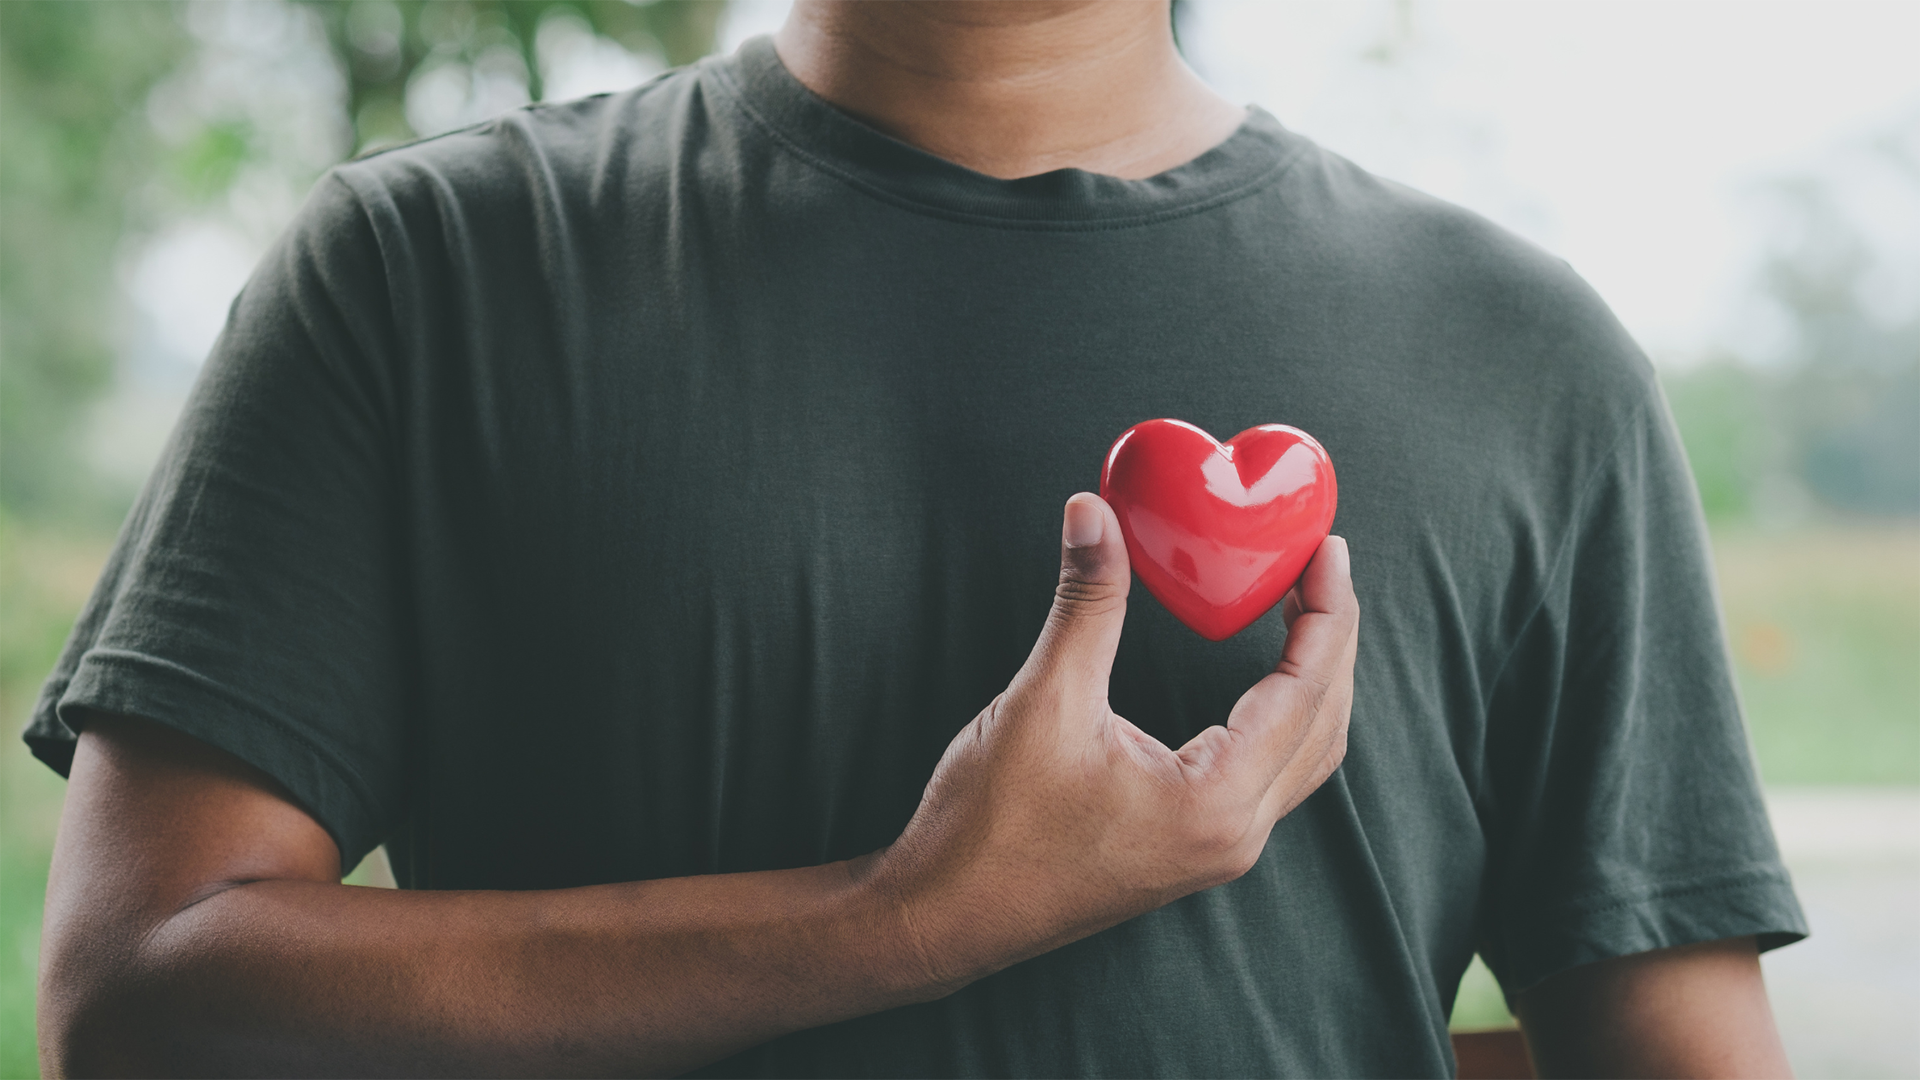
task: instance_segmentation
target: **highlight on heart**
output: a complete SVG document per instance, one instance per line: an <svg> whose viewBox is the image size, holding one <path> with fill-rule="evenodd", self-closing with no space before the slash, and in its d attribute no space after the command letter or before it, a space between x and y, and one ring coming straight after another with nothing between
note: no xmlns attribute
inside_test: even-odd
<svg viewBox="0 0 1920 1080"><path fill-rule="evenodd" d="M1133 569L1151 594L1183 623L1212 642L1231 637L1264 615L1288 593L1330 531L1336 513L1337 487L1334 466L1325 448L1304 430L1278 423L1257 425L1221 442L1191 422L1161 418L1133 425L1112 444L1102 470L1099 492L1118 517Z"/></svg>

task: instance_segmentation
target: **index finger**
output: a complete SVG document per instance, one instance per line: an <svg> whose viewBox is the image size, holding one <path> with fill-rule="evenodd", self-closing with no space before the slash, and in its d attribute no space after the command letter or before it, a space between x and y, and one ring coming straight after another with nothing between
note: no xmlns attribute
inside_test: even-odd
<svg viewBox="0 0 1920 1080"><path fill-rule="evenodd" d="M1234 707L1225 729L1209 728L1184 747L1181 755L1235 790L1244 789L1250 798L1260 798L1307 741L1330 690L1349 677L1358 622L1358 604L1351 583L1347 546L1343 538L1329 535L1310 562L1297 587L1298 611L1291 619L1287 641L1275 670L1250 689Z"/></svg>

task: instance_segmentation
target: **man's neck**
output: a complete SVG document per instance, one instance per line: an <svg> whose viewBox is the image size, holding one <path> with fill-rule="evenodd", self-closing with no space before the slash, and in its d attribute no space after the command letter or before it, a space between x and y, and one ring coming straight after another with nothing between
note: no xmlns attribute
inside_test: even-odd
<svg viewBox="0 0 1920 1080"><path fill-rule="evenodd" d="M923 150L988 175L1009 179L1070 167L1126 178L1148 177L1191 160L1226 139L1244 119L1244 110L1215 94L1182 61L1172 39L1167 3L1090 0L923 0L913 3L799 0L774 42L785 67L807 88L851 116Z"/></svg>

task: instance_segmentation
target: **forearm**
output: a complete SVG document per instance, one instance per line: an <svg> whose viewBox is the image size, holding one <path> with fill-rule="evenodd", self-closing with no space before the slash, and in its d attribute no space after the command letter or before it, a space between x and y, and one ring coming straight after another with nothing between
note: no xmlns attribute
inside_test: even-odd
<svg viewBox="0 0 1920 1080"><path fill-rule="evenodd" d="M308 881L258 881L226 889L163 920L113 967L76 982L113 988L73 1006L54 1065L73 1073L269 1074L516 1074L677 1073L788 1032L935 996L909 946L850 863L806 869L677 879L540 892L416 892L363 889Z"/></svg>
<svg viewBox="0 0 1920 1080"><path fill-rule="evenodd" d="M534 892L395 892L342 887L337 841L273 779L234 756L147 719L85 714L49 878L41 989L42 1062L52 1074L677 1073L785 1033L940 996L988 973L1244 873L1261 856L1276 820L1324 781L1344 755L1358 620L1342 542L1328 539L1301 580L1281 669L1249 689L1226 719L1175 751L1111 712L1105 696L1131 574L1112 510L1090 495L1070 501L1063 531L1062 584L1039 643L1006 692L950 742L901 838L872 856L822 867Z"/></svg>

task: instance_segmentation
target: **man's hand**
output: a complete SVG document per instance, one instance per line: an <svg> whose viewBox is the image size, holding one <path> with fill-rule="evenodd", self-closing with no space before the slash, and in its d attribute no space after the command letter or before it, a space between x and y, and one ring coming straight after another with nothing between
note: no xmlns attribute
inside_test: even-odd
<svg viewBox="0 0 1920 1080"><path fill-rule="evenodd" d="M1116 520L1098 498L1080 494L1069 504L1059 597L1028 663L1001 696L954 740L907 831L883 852L828 866L528 892L403 892L342 887L334 842L272 779L219 750L137 717L89 716L78 744L49 884L39 1019L47 1074L676 1074L786 1033L941 996L976 978L1242 873L1257 859L1274 822L1327 777L1344 753L1357 615L1341 540L1326 541L1284 612L1291 628L1280 668L1249 691L1228 720L1173 752L1109 711L1105 694L1130 576Z"/></svg>
<svg viewBox="0 0 1920 1080"><path fill-rule="evenodd" d="M1084 492L1066 504L1061 573L1054 606L1031 655L1010 686L951 742L906 833L866 870L872 882L897 897L932 982L953 987L1245 873L1258 860L1275 822L1319 786L1344 758L1359 618L1343 538L1326 539L1282 610L1290 632L1278 668L1242 696L1224 726L1211 726L1174 751L1110 710L1107 697L1111 667L1122 629L1131 574L1117 518L1104 501Z"/></svg>

